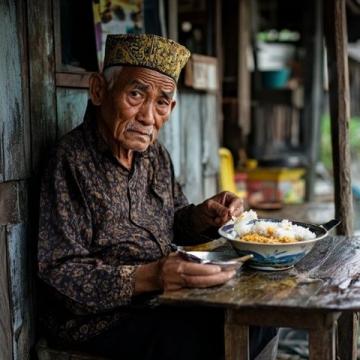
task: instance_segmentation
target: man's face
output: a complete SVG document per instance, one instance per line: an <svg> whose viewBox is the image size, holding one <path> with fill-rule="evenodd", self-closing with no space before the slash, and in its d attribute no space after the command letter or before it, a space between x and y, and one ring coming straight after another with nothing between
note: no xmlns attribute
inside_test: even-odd
<svg viewBox="0 0 360 360"><path fill-rule="evenodd" d="M173 97L176 87L175 82L167 76L146 68L132 67L124 67L117 76L112 88L105 91L101 106L101 120L106 129L106 131L122 149L142 152L146 150L151 143L157 138L160 129L168 118L175 104Z"/></svg>

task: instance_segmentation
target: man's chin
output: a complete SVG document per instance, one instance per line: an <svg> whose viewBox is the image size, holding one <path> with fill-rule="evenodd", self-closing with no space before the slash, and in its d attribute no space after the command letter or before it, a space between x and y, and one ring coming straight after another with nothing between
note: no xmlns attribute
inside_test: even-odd
<svg viewBox="0 0 360 360"><path fill-rule="evenodd" d="M138 152L142 152L146 151L151 144L149 141L148 143L138 144L134 144L134 145L129 147L130 150Z"/></svg>

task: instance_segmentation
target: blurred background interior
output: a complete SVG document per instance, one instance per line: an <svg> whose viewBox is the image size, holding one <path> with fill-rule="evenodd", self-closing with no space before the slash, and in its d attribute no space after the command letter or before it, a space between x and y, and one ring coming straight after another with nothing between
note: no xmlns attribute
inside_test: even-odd
<svg viewBox="0 0 360 360"><path fill-rule="evenodd" d="M76 82L76 75L101 69L103 44L108 33L117 32L145 32L168 36L187 46L194 54L181 79L177 108L164 130L161 138L172 155L177 176L191 201L198 202L220 189L234 190L245 199L250 206L274 217L283 216L284 212L276 213L286 206L287 218L296 214L296 220L314 220L320 224L334 216L330 124L328 104L328 85L322 23L323 1L290 2L285 0L220 1L216 0L141 1L97 0L79 3L68 0L56 0L55 5L55 43L58 53L56 58L59 116L66 118L59 127L60 135L74 125L76 120L68 113L69 92L76 96L71 103L79 112L86 100L85 93ZM350 140L352 160L352 183L354 199L354 230L359 232L360 174L359 156L360 148L360 6L356 0L348 0L347 4L349 65L351 96Z"/></svg>

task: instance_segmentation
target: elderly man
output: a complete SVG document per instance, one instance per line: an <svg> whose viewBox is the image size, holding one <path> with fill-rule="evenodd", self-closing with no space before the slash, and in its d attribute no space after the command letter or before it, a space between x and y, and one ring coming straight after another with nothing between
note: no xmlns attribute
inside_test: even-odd
<svg viewBox="0 0 360 360"><path fill-rule="evenodd" d="M175 179L172 164L168 153L156 140L159 131L166 121L175 105L174 95L179 74L190 55L186 48L172 41L153 35L111 35L107 40L103 74L93 74L90 81L90 99L83 123L60 141L51 157L42 181L38 254L39 276L42 281L40 301L42 327L52 344L64 344L115 359L221 359L223 355L222 311L216 310L170 308L156 304L154 292L179 289L183 287L208 287L223 284L235 275L234 271L222 271L218 266L197 264L185 261L173 251L173 244L186 245L208 241L216 235L216 229L234 215L239 215L243 209L240 200L230 193L221 193L196 206L188 203ZM252 356L258 353L273 336L274 330L252 329Z"/></svg>

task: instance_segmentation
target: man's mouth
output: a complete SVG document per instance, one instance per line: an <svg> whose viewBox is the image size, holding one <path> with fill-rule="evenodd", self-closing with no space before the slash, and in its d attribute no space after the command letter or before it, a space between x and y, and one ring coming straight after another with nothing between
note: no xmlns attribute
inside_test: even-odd
<svg viewBox="0 0 360 360"><path fill-rule="evenodd" d="M136 129L130 129L126 130L129 132L133 132L142 136L146 136L150 138L151 140L152 135L152 131L150 132L142 130Z"/></svg>

